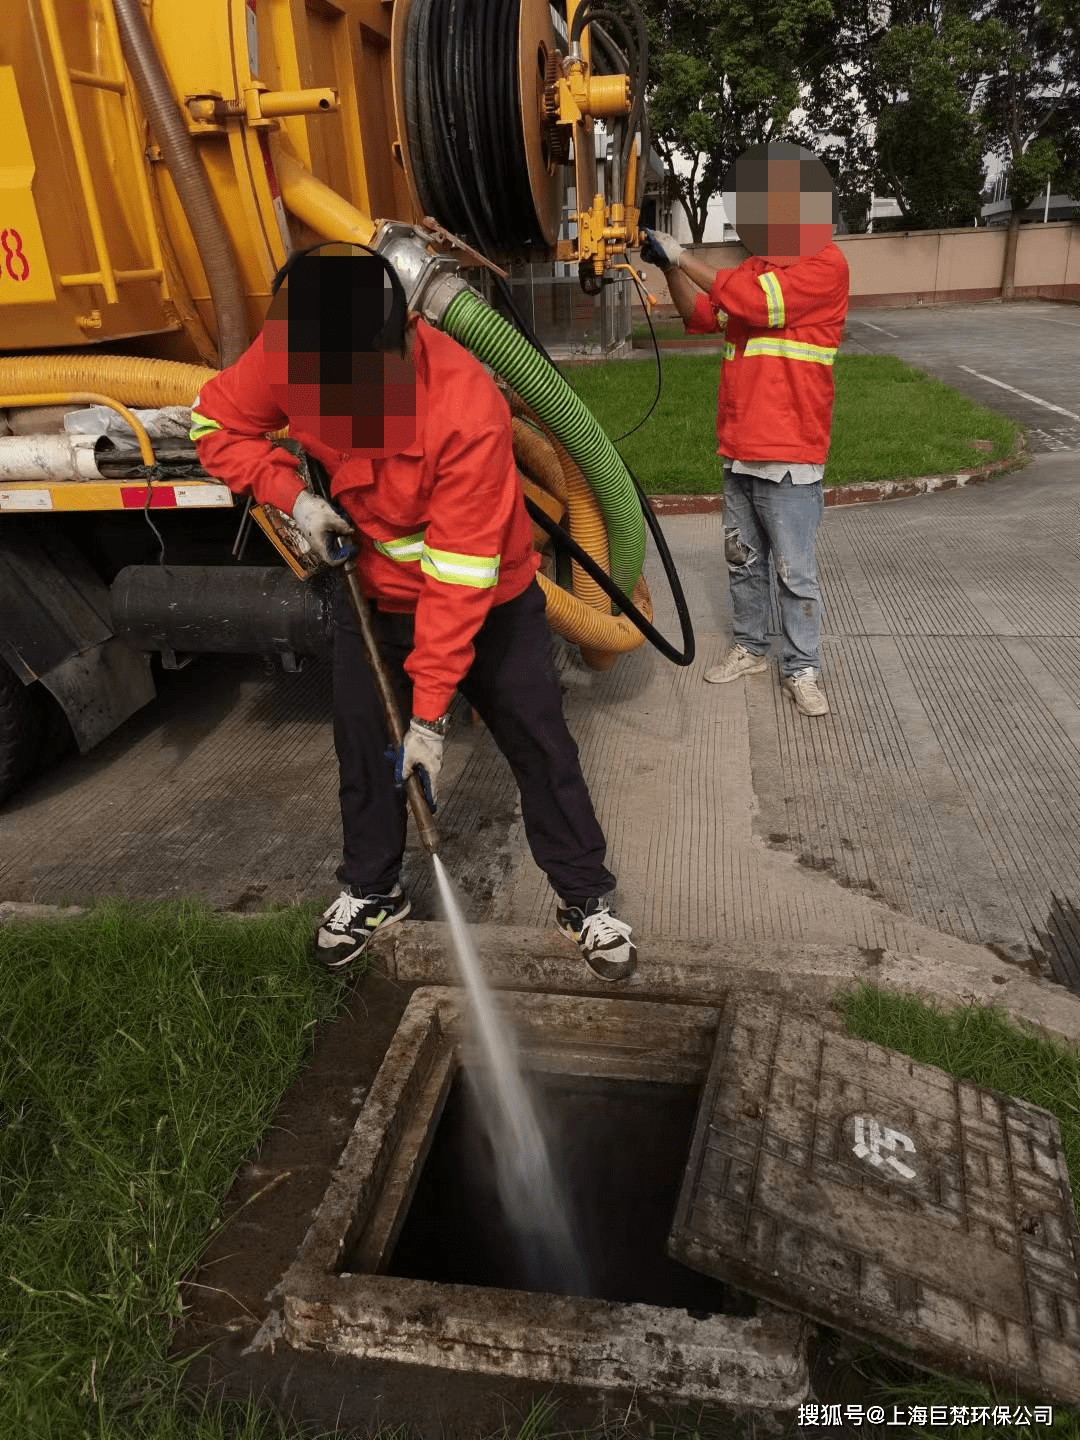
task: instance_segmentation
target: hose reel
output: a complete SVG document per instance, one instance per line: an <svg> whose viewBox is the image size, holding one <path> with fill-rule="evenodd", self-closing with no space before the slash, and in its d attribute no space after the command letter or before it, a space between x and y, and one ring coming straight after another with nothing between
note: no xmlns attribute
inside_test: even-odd
<svg viewBox="0 0 1080 1440"><path fill-rule="evenodd" d="M403 161L421 213L434 216L447 230L471 240L484 254L542 258L555 246L562 217L563 184L562 165L569 151L566 134L559 136L545 107L545 96L557 71L558 55L549 6L532 0L395 0L395 32L400 34L401 67L395 70L400 129L407 141Z"/></svg>

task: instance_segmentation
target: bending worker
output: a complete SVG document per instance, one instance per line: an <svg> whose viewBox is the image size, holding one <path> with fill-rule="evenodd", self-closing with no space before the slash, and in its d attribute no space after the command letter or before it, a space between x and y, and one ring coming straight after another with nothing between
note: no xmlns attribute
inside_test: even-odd
<svg viewBox="0 0 1080 1440"><path fill-rule="evenodd" d="M329 563L338 537L349 535L359 548L356 573L409 724L395 771L385 720L344 586L336 587L332 700L344 845L340 894L324 913L315 941L315 955L328 969L341 970L363 952L375 934L411 911L399 881L408 821L402 778L417 770L436 797L451 702L457 688L480 716L509 762L519 786L525 830L534 859L560 897L557 925L576 941L593 972L607 980L625 980L637 963L629 926L611 913L608 899L616 880L604 864L606 846L563 714L529 522L512 450L509 408L481 364L454 340L407 312L404 291L390 263L362 247L328 244L292 257L277 278L264 329L240 359L205 386L193 407L193 436L206 471L290 516L317 555ZM288 423L293 438L328 471L334 506L307 490L295 471L299 461L264 437Z"/></svg>
<svg viewBox="0 0 1080 1440"><path fill-rule="evenodd" d="M782 687L801 713L817 717L830 709L820 685L820 598L816 562L816 537L824 506L822 478L829 447L834 391L832 368L847 312L849 279L847 261L830 239L838 209L831 179L822 162L802 147L776 142L753 147L737 159L724 185L725 206L750 257L734 268L716 272L682 250L669 234L647 231L641 256L663 268L671 297L689 334L719 331L718 310L727 313L727 338L718 396L717 438L724 469L725 552L734 617L733 644L704 678L711 683L724 683L767 670L771 554L775 569L783 643L780 656Z"/></svg>

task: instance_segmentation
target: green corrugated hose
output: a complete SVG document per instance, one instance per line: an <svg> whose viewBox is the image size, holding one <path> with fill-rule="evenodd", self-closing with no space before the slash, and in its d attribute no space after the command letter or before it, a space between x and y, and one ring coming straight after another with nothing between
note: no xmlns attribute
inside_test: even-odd
<svg viewBox="0 0 1080 1440"><path fill-rule="evenodd" d="M641 574L645 552L645 525L640 501L624 463L595 418L556 370L506 321L474 293L465 290L450 303L440 322L440 327L492 368L513 388L559 440L585 476L596 497L608 532L611 577L625 594L631 594Z"/></svg>

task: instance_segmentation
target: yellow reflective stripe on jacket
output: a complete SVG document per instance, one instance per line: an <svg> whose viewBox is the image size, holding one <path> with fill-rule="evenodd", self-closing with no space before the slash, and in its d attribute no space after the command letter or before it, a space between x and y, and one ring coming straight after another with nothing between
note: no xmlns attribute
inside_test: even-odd
<svg viewBox="0 0 1080 1440"><path fill-rule="evenodd" d="M723 354L725 360L731 360L735 358L736 354L736 346L730 342L725 342Z"/></svg>
<svg viewBox="0 0 1080 1440"><path fill-rule="evenodd" d="M424 546L421 564L422 572L446 583L464 585L476 588L492 588L498 583L501 556L485 557L447 552Z"/></svg>
<svg viewBox="0 0 1080 1440"><path fill-rule="evenodd" d="M757 337L747 341L743 354L748 357L756 355L776 356L832 366L837 352L835 348L819 346L805 342L767 337Z"/></svg>
<svg viewBox="0 0 1080 1440"><path fill-rule="evenodd" d="M189 433L189 439L193 442L222 428L219 422L200 414L193 409L191 413L192 427Z"/></svg>
<svg viewBox="0 0 1080 1440"><path fill-rule="evenodd" d="M419 561L422 556L423 548L423 532L385 542L373 541L374 548L380 553L393 560L405 563Z"/></svg>
<svg viewBox="0 0 1080 1440"><path fill-rule="evenodd" d="M785 309L782 291L778 277L774 272L766 272L757 277L758 282L762 287L766 298L769 328L783 328L785 319Z"/></svg>

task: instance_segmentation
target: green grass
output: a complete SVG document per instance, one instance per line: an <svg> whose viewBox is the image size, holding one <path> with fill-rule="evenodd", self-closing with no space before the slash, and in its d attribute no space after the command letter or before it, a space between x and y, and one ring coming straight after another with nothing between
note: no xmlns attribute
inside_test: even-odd
<svg viewBox="0 0 1080 1440"><path fill-rule="evenodd" d="M313 971L308 952L311 914L299 908L240 921L188 904L149 907L111 904L58 923L17 923L0 928L0 1354L0 1434L7 1440L154 1436L154 1440L217 1440L234 1429L247 1440L278 1434L278 1427L257 1416L233 1411L192 1420L175 1407L179 1370L165 1358L171 1332L181 1314L179 1281L201 1254L239 1165L264 1133L284 1091L309 1055L315 1025L336 1012L341 989Z"/></svg>
<svg viewBox="0 0 1080 1440"><path fill-rule="evenodd" d="M180 1314L180 1285L216 1228L235 1173L263 1136L287 1086L308 1060L316 1026L340 1012L343 989L311 966L308 949L313 908L304 906L236 920L195 904L141 905L107 903L82 916L0 926L0 1362L0 1437L13 1440L299 1440L300 1433L252 1405L195 1410L180 1398L181 1366L167 1356ZM973 1007L940 1013L908 997L864 987L837 1002L850 1031L967 1079L1032 1101L1057 1115L1073 1182L1080 1196L1080 1055L1069 1047L1014 1026L1002 1013ZM984 1388L883 1360L873 1349L835 1339L836 1362L861 1372L864 1404L994 1404ZM655 1436L716 1438L734 1435L729 1417L704 1412L652 1430ZM524 1440L561 1433L557 1409L542 1400L503 1433ZM1080 1418L1056 1412L1055 1440L1080 1440ZM628 1422L594 1433L590 1440L622 1440L641 1431ZM986 1427L968 1426L962 1433L984 1440ZM381 1431L381 1440L405 1440L401 1431Z"/></svg>
<svg viewBox="0 0 1080 1440"><path fill-rule="evenodd" d="M893 356L840 356L834 366L836 394L830 451L824 479L826 485L947 474L1011 454L1023 429L1018 423L985 408ZM648 421L617 446L648 494L712 494L722 490L722 469L716 455L715 421L720 358L668 352L663 355L663 384L660 402ZM646 361L619 360L564 368L568 379L613 440L632 429L648 411L656 391L656 366ZM992 452L982 453L970 443L977 438L992 441Z"/></svg>

